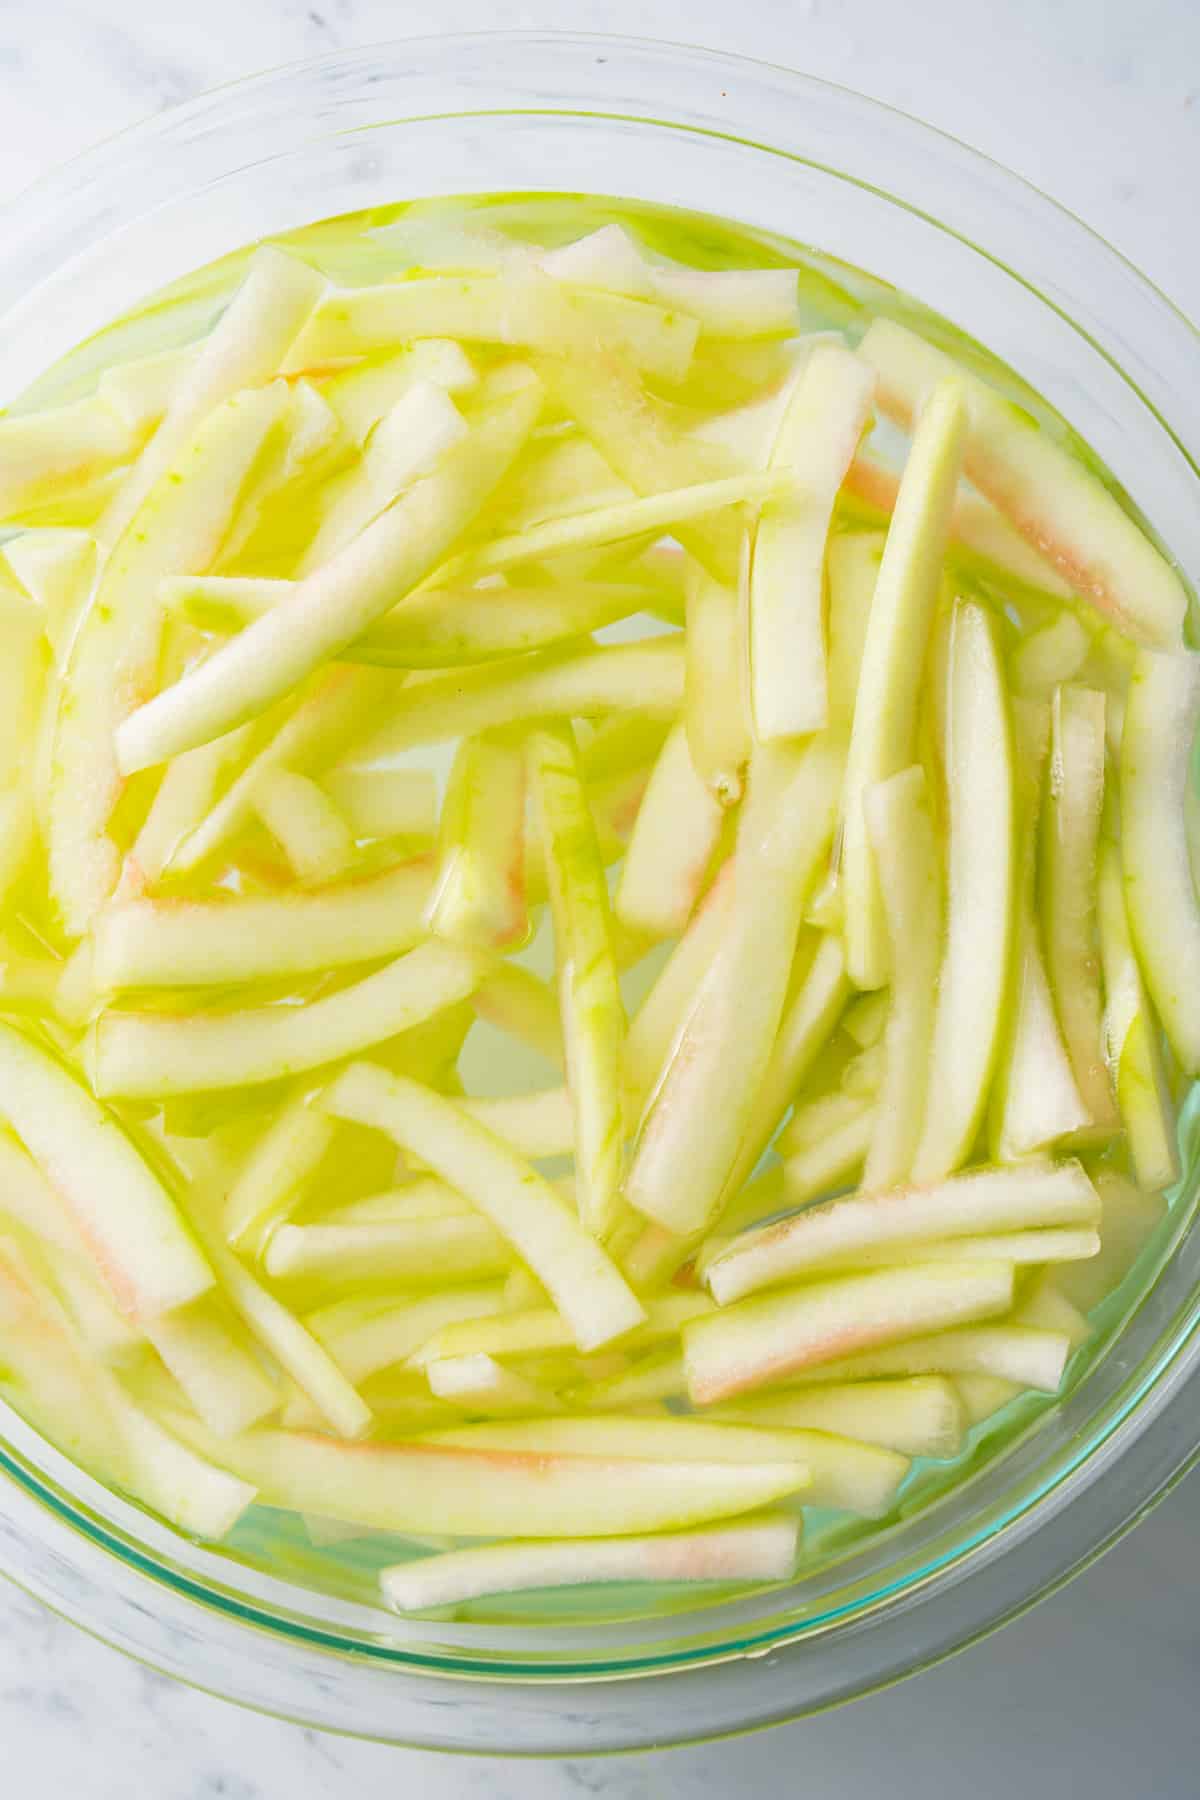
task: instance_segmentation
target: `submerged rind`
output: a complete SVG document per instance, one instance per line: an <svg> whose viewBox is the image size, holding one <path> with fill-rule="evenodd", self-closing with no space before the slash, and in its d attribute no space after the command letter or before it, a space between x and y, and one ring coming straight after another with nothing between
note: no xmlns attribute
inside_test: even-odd
<svg viewBox="0 0 1200 1800"><path fill-rule="evenodd" d="M360 240L369 232L380 238L392 224L460 206L529 239L551 244L615 219L625 224L646 248L705 268L801 265L803 318L806 328L836 327L855 336L874 308L909 324L1002 389L1096 473L1155 542L1153 533L1094 454L1047 404L974 340L877 279L784 239L702 215L593 196L504 194L434 202L412 202L320 222L279 240L294 253L335 275L366 280ZM191 343L208 330L242 275L249 248L193 272L96 335L38 378L7 410L16 413L73 400L93 391L98 375L115 361ZM383 1537L315 1548L298 1520L257 1506L236 1526L225 1547L229 1555L333 1596L373 1601L378 1568L396 1557L399 1540ZM923 1509L1027 1430L1054 1401L1026 1393L971 1431L966 1449L950 1462L917 1461L895 1506L891 1523ZM465 1620L518 1620L526 1624L659 1617L712 1605L712 1596L665 1592L648 1595L630 1592L607 1593L581 1613L571 1596L538 1596L515 1603L482 1602L459 1615ZM880 1522L817 1514L807 1520L804 1567L807 1574L842 1559L881 1529ZM1107 1344L1108 1328L1125 1317L1154 1253L1148 1249L1121 1288L1096 1311L1097 1337L1074 1358L1067 1382L1072 1385ZM1180 1122L1186 1146L1197 1122L1189 1111Z"/></svg>

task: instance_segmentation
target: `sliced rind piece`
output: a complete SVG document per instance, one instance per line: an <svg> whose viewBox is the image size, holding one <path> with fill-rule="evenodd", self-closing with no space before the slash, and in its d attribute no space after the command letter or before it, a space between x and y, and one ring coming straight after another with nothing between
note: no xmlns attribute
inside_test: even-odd
<svg viewBox="0 0 1200 1800"><path fill-rule="evenodd" d="M498 950L523 944L529 931L525 877L526 855L526 769L521 743L483 736L463 739L456 752L441 813L437 870L426 915L431 930L450 941Z"/></svg>
<svg viewBox="0 0 1200 1800"><path fill-rule="evenodd" d="M1070 585L1141 642L1168 650L1180 644L1187 604L1186 592L1176 571L1101 482L1027 413L1006 399L985 382L959 369L952 359L894 321L879 318L869 328L858 351L879 373L879 405L903 424L913 420L930 385L953 374L963 382L968 412L964 465L966 474Z"/></svg>
<svg viewBox="0 0 1200 1800"><path fill-rule="evenodd" d="M1189 1076L1200 1071L1200 911L1188 851L1185 816L1192 755L1200 713L1200 656L1141 653L1135 666L1127 701L1120 765L1122 854L1129 922L1144 976L1175 1055Z"/></svg>
<svg viewBox="0 0 1200 1800"><path fill-rule="evenodd" d="M911 1456L947 1457L956 1454L961 1447L964 1428L963 1407L952 1380L937 1376L916 1376L896 1379L789 1388L714 1409L711 1415L730 1422L763 1427L827 1431Z"/></svg>
<svg viewBox="0 0 1200 1800"><path fill-rule="evenodd" d="M572 729L567 725L556 729L546 725L532 732L527 741L528 765L546 869L554 924L556 968L568 1087L574 1119L577 1180L582 1217L597 1236L604 1236L615 1221L624 1169L624 1123L622 1089L622 1056L626 1019L619 985L606 877Z"/></svg>
<svg viewBox="0 0 1200 1800"><path fill-rule="evenodd" d="M653 939L678 936L686 926L700 894L721 833L723 812L720 800L694 767L686 727L680 722L670 732L652 771L627 849L614 903L616 918L629 929Z"/></svg>
<svg viewBox="0 0 1200 1800"><path fill-rule="evenodd" d="M1015 832L1013 761L1007 692L990 620L981 607L959 602L954 617L950 659L946 756L949 815L946 936L931 1049L924 1125L912 1168L917 1181L931 1181L951 1172L968 1157L984 1113L1001 1038L1010 972L1015 880Z"/></svg>
<svg viewBox="0 0 1200 1800"><path fill-rule="evenodd" d="M809 962L802 953L767 1066L755 1094L736 1157L723 1186L720 1202L722 1220L749 1180L786 1109L834 1031L850 992L846 974L844 948L839 938L829 934L819 940Z"/></svg>
<svg viewBox="0 0 1200 1800"><path fill-rule="evenodd" d="M418 1288L485 1279L505 1272L513 1261L508 1247L488 1221L477 1214L467 1213L449 1217L354 1223L281 1223L270 1236L262 1259L267 1275L277 1281L318 1282L327 1286L372 1286L384 1283Z"/></svg>
<svg viewBox="0 0 1200 1800"><path fill-rule="evenodd" d="M642 1321L645 1312L604 1250L590 1236L562 1198L525 1160L451 1102L416 1083L361 1062L344 1073L323 1096L322 1104L334 1115L385 1131L448 1182L471 1198L509 1242L550 1293L580 1348L592 1349L622 1334Z"/></svg>
<svg viewBox="0 0 1200 1800"><path fill-rule="evenodd" d="M9 1025L0 1022L0 1110L66 1204L90 1253L124 1314L134 1321L148 1321L200 1297L213 1286L214 1274L165 1187L113 1117L47 1050Z"/></svg>
<svg viewBox="0 0 1200 1800"><path fill-rule="evenodd" d="M400 1034L467 998L487 971L481 953L428 940L358 982L301 1006L267 1005L226 1012L184 1014L107 1012L97 1021L92 1048L94 1086L98 1094L156 1098L268 1082L316 1068Z"/></svg>
<svg viewBox="0 0 1200 1800"><path fill-rule="evenodd" d="M806 1505L847 1510L874 1518L887 1512L909 1467L907 1456L821 1430L762 1429L687 1417L617 1417L606 1415L464 1425L429 1433L429 1441L510 1451L636 1459L666 1455L687 1484L693 1466L707 1462L753 1464L775 1457L795 1458L805 1466L805 1483L797 1492Z"/></svg>
<svg viewBox="0 0 1200 1800"><path fill-rule="evenodd" d="M865 792L864 801L867 829L881 885L890 944L891 966L890 1002L884 1034L885 1070L875 1109L873 1130L862 1181L867 1190L889 1189L911 1173L922 1127L934 1023L943 908L940 859L929 805L925 770L915 765Z"/></svg>
<svg viewBox="0 0 1200 1800"><path fill-rule="evenodd" d="M506 659L468 669L442 672L409 687L398 697L389 719L354 748L353 766L362 768L391 759L399 752L535 718L588 718L619 710L644 712L655 718L674 719L683 702L684 664L680 633L646 641L594 646L581 651Z"/></svg>
<svg viewBox="0 0 1200 1800"><path fill-rule="evenodd" d="M641 1458L485 1448L483 1442L468 1447L429 1435L408 1442L347 1444L307 1433L257 1429L232 1442L209 1443L205 1433L189 1424L185 1434L246 1481L257 1481L263 1502L385 1530L491 1537L587 1537L602 1533L622 1536L675 1528L752 1511L804 1488L808 1473L802 1461L753 1463L694 1462L681 1483L678 1464L650 1454Z"/></svg>
<svg viewBox="0 0 1200 1800"><path fill-rule="evenodd" d="M858 358L837 344L817 344L798 377L771 451L771 465L790 471L789 490L763 504L755 534L749 588L749 651L754 729L760 743L822 730L829 718L824 597L825 551L834 502L869 418L874 387L874 373Z"/></svg>
<svg viewBox="0 0 1200 1800"><path fill-rule="evenodd" d="M117 902L100 913L94 928L93 982L101 994L134 988L197 987L267 979L400 954L418 943L424 932L422 919L433 881L430 861L419 859L358 879L311 890L205 900L168 897Z"/></svg>
<svg viewBox="0 0 1200 1800"><path fill-rule="evenodd" d="M122 773L128 775L216 737L257 716L362 633L431 571L486 499L532 429L542 402L541 388L531 377L527 384L496 400L475 422L467 438L447 452L435 470L418 481L326 563L312 572L279 604L121 722L115 732L116 759Z"/></svg>
<svg viewBox="0 0 1200 1800"><path fill-rule="evenodd" d="M311 778L285 769L277 769L263 782L254 807L259 819L280 849L295 876L302 882L329 882L340 874L354 858L355 847L350 828L330 796Z"/></svg>
<svg viewBox="0 0 1200 1800"><path fill-rule="evenodd" d="M647 1217L681 1235L703 1228L715 1212L750 1119L783 1012L804 902L831 836L841 762L840 751L818 739L803 753L784 746L761 746L752 768L749 794L740 814L728 927L718 953L703 980L642 1125L626 1185L626 1198Z"/></svg>
<svg viewBox="0 0 1200 1800"><path fill-rule="evenodd" d="M874 1351L923 1331L944 1329L1007 1312L1013 1301L1013 1267L1002 1263L928 1264L913 1262L905 1267L812 1282L774 1294L756 1296L685 1324L683 1336L689 1395L695 1405L706 1405L822 1365L842 1362L850 1353Z"/></svg>
<svg viewBox="0 0 1200 1800"><path fill-rule="evenodd" d="M814 1367L805 1374L808 1382L828 1382L930 1374L985 1374L1015 1382L1019 1387L1048 1392L1057 1392L1073 1343L1067 1331L1001 1321L967 1325L934 1332L853 1354ZM1092 1267L1086 1260L1054 1272L1056 1282ZM953 1267L942 1270L948 1278L954 1275Z"/></svg>
<svg viewBox="0 0 1200 1800"><path fill-rule="evenodd" d="M208 414L238 393L262 386L277 375L291 346L312 313L326 285L324 277L306 263L272 246L261 246L250 260L246 276L207 338L197 348L173 388L164 415L100 523L99 537L111 544L125 528L153 487L168 471Z"/></svg>
<svg viewBox="0 0 1200 1800"><path fill-rule="evenodd" d="M417 1612L496 1594L607 1582L741 1582L786 1580L794 1568L801 1522L793 1515L743 1521L699 1531L640 1537L531 1542L513 1541L501 1546L454 1550L387 1568L379 1576L384 1597L398 1612Z"/></svg>
<svg viewBox="0 0 1200 1800"><path fill-rule="evenodd" d="M427 1364L426 1375L433 1395L467 1412L483 1416L535 1415L558 1410L553 1394L519 1372L504 1366L485 1354L444 1359Z"/></svg>
<svg viewBox="0 0 1200 1800"><path fill-rule="evenodd" d="M724 1306L761 1287L777 1285L831 1261L852 1263L855 1255L890 1247L911 1246L913 1260L921 1260L921 1243L998 1232L1019 1232L1053 1226L1096 1226L1100 1216L1100 1201L1082 1165L1070 1161L1058 1164L1031 1164L974 1170L927 1187L908 1186L832 1200L738 1240L706 1267L705 1279L716 1300Z"/></svg>
<svg viewBox="0 0 1200 1800"><path fill-rule="evenodd" d="M994 1160L1011 1161L1045 1149L1058 1140L1086 1127L1091 1120L1079 1092L1059 1027L1043 957L1036 899L1039 824L1045 791L1044 770L1050 739L1050 703L1018 696L1013 700L1014 802L1018 836L1014 897L1013 994L989 1108L989 1137Z"/></svg>
<svg viewBox="0 0 1200 1800"><path fill-rule="evenodd" d="M716 581L697 567L690 577L686 601L686 648L685 717L688 745L696 771L724 805L732 805L741 797L744 771L752 749L747 676L741 651L737 597L732 589Z"/></svg>
<svg viewBox="0 0 1200 1800"><path fill-rule="evenodd" d="M1040 841L1040 911L1044 922L1047 971L1074 1078L1094 1131L1100 1138L1116 1130L1118 1119L1103 1043L1103 1001L1096 917L1097 864L1105 784L1105 698L1101 692L1068 683L1057 688L1052 702L1050 753Z"/></svg>
<svg viewBox="0 0 1200 1800"><path fill-rule="evenodd" d="M209 415L148 493L102 568L90 603L75 636L59 682L50 757L47 838L52 893L67 933L80 936L117 884L121 856L108 828L123 782L113 743L115 727L142 701L157 678L162 624L156 593L163 576L207 570L219 552L243 488L287 406L287 386L277 381L267 388L235 396Z"/></svg>
<svg viewBox="0 0 1200 1800"><path fill-rule="evenodd" d="M1097 911L1106 1000L1104 1023L1106 1052L1138 1182L1145 1191L1171 1187L1180 1175L1175 1104L1167 1075L1160 1028L1145 988L1130 938L1120 854L1111 842L1101 847L1097 900Z"/></svg>
<svg viewBox="0 0 1200 1800"><path fill-rule="evenodd" d="M907 767L913 761L917 703L938 596L949 519L959 476L967 416L962 384L950 379L938 385L923 404L904 471L876 582L863 647L844 783L841 876L849 972L854 983L866 989L885 985L888 971L886 928L880 889L864 813L866 789Z"/></svg>

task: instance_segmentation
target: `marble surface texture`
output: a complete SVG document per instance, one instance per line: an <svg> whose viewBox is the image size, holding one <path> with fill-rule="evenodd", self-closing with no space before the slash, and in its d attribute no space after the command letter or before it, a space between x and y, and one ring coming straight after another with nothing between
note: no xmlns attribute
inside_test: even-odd
<svg viewBox="0 0 1200 1800"><path fill-rule="evenodd" d="M740 1743L635 1759L538 1765L457 1761L332 1739L245 1714L132 1665L9 1588L0 1587L0 1737L4 1795L87 1800L261 1800L420 1794L424 1800L559 1800L574 1793L638 1800L741 1794L914 1798L934 1790L994 1800L1020 1790L1039 1800L1063 1789L1099 1800L1131 1795L1184 1800L1198 1791L1200 1650L1200 1477L1193 1477L1100 1565L1025 1620L945 1667L833 1716ZM1193 316L1200 311L1200 244L1194 226L1200 159L1200 8L1188 0L917 0L905 7L878 0L691 0L686 10L665 0L438 0L203 0L0 0L0 204L48 167L141 116L259 67L394 36L440 30L567 25L687 39L803 67L922 115L1049 189L1119 246Z"/></svg>

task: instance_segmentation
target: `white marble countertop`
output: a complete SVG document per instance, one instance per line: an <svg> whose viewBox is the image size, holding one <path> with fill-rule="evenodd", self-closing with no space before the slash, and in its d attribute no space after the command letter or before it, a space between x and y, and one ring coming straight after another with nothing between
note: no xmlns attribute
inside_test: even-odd
<svg viewBox="0 0 1200 1800"><path fill-rule="evenodd" d="M1007 1800L1015 1786L1040 1798L1062 1787L1101 1800L1132 1795L1184 1800L1197 1793L1200 1653L1200 1476L1195 1476L1099 1566L1025 1620L939 1670L832 1716L747 1741L660 1756L541 1765L457 1761L336 1740L245 1714L137 1668L9 1589L0 1587L0 1722L5 1794L96 1800L320 1799L351 1793L370 1800L404 1789L428 1800L557 1800L577 1792L640 1800L747 1794L858 1797L883 1791L904 1800L938 1791ZM1054 193L1120 247L1193 316L1200 314L1200 249L1193 216L1200 163L1200 10L1188 0L923 0L905 7L878 0L691 0L685 12L667 0L532 0L407 0L203 0L0 0L0 202L54 163L147 113L260 67L410 32L551 25L678 37L802 67L913 111L973 143Z"/></svg>

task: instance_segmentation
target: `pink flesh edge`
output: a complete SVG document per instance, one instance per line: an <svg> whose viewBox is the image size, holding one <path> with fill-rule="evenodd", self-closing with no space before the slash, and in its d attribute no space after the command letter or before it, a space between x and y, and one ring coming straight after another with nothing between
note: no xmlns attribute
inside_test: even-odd
<svg viewBox="0 0 1200 1800"><path fill-rule="evenodd" d="M998 508L1020 534L1076 592L1084 596L1137 643L1147 640L1144 625L1127 613L1098 570L1090 566L1081 547L1073 547L1057 536L1054 519L1026 508L1019 502L1017 481L1006 472L1003 460L984 451L968 430L964 451L964 472L981 493ZM885 374L880 373L877 391L880 408L905 429L912 427L913 416L905 395L889 385Z"/></svg>

